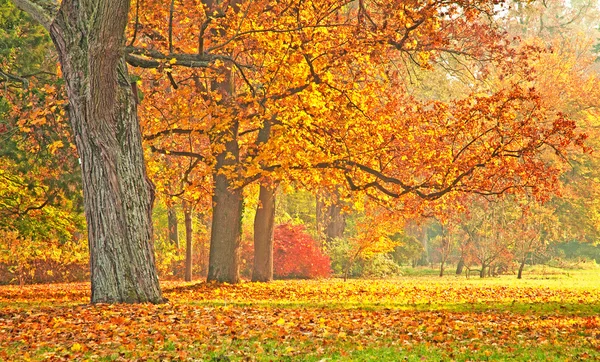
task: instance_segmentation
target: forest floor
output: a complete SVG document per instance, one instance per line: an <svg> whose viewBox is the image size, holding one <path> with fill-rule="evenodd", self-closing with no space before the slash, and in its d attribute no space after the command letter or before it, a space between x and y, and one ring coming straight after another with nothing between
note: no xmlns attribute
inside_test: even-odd
<svg viewBox="0 0 600 362"><path fill-rule="evenodd" d="M513 275L485 279L460 277L410 276L386 280L360 280L278 281L270 283L242 283L238 285L172 282L162 282L163 291L169 302L162 305L89 305L89 283L0 287L0 361L55 360L110 361L345 361L475 361L496 360L537 361L600 360L600 267L576 271L537 267L519 280Z"/></svg>

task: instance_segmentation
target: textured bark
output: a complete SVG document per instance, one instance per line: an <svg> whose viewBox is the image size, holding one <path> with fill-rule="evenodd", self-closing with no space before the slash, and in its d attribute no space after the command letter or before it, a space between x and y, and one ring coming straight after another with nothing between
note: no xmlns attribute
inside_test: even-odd
<svg viewBox="0 0 600 362"><path fill-rule="evenodd" d="M243 208L243 196L241 188L236 188L231 180L237 175L232 169L239 163L239 147L237 143L237 124L234 123L228 132L220 136L230 138L225 143L225 150L216 157L216 165L214 178L213 207L213 215L211 231L211 240L209 258L209 267L207 280L220 282L239 283L239 259L241 240L241 227Z"/></svg>
<svg viewBox="0 0 600 362"><path fill-rule="evenodd" d="M33 14L49 31L58 52L69 100L69 114L82 167L84 199L89 241L92 303L139 302L163 302L155 266L152 239L151 211L154 195L153 186L146 173L135 99L122 53L129 3L125 0L64 0L58 9L47 7L44 2L16 1L17 5L39 14Z"/></svg>
<svg viewBox="0 0 600 362"><path fill-rule="evenodd" d="M192 242L193 238L192 219L192 211L190 205L186 202L184 205L184 221L185 225L186 245L185 270L184 280L188 282L192 280L192 271L193 263L192 259L193 247Z"/></svg>
<svg viewBox="0 0 600 362"><path fill-rule="evenodd" d="M259 195L260 206L257 209L254 224L254 261L252 277L252 281L259 282L267 282L273 280L273 239L275 216L275 189L268 186L261 185Z"/></svg>

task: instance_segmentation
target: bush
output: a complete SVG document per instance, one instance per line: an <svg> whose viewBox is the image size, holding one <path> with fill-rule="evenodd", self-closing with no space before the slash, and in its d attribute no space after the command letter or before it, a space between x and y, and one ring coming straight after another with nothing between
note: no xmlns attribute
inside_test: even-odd
<svg viewBox="0 0 600 362"><path fill-rule="evenodd" d="M382 278L403 275L400 266L394 261L392 256L388 254L378 254L373 257L362 261L363 267L361 276L365 277L378 278Z"/></svg>
<svg viewBox="0 0 600 362"><path fill-rule="evenodd" d="M74 233L71 240L62 242L57 240L52 241L39 238L23 238L18 232L0 230L0 284L19 284L65 282L85 280L89 274L87 242L84 236L78 233Z"/></svg>
<svg viewBox="0 0 600 362"><path fill-rule="evenodd" d="M402 275L401 267L395 261L393 257L390 253L379 253L366 258L358 258L353 260L351 257L353 248L352 244L346 239L338 238L330 242L328 246L328 252L331 258L331 263L334 274L341 277L344 277L347 269L347 277L352 278L368 277L377 278L396 276Z"/></svg>
<svg viewBox="0 0 600 362"><path fill-rule="evenodd" d="M321 251L316 242L305 230L304 225L297 225L283 224L276 227L274 233L274 253L273 257L274 271L275 278L317 278L328 277L331 273L331 259Z"/></svg>

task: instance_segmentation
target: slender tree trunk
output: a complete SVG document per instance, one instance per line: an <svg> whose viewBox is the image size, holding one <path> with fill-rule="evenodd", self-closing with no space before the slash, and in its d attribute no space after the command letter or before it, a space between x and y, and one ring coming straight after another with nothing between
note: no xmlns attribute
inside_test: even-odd
<svg viewBox="0 0 600 362"><path fill-rule="evenodd" d="M192 218L192 207L188 202L184 202L184 221L185 225L186 245L185 269L184 280L188 282L192 280L192 274L193 260L192 262L193 247L192 243L193 239Z"/></svg>
<svg viewBox="0 0 600 362"><path fill-rule="evenodd" d="M486 264L482 264L480 272L480 278L485 278L487 268Z"/></svg>
<svg viewBox="0 0 600 362"><path fill-rule="evenodd" d="M325 224L323 212L324 206L317 192L317 195L315 196L316 202L315 201L316 208L316 229L318 241L321 247L323 247L325 243L324 244L323 231L323 227Z"/></svg>
<svg viewBox="0 0 600 362"><path fill-rule="evenodd" d="M269 186L261 185L259 195L260 204L257 209L254 224L254 261L252 277L252 281L257 282L267 282L273 280L273 237L275 217L275 200L276 196L275 189Z"/></svg>
<svg viewBox="0 0 600 362"><path fill-rule="evenodd" d="M230 169L239 163L239 147L237 141L237 122L229 130L229 135L221 136L230 138L225 144L225 151L217 155L217 162L214 175L213 214L209 260L208 281L239 283L239 257L241 241L241 227L243 208L243 198L242 189L234 186L230 178L234 178L237 174L233 175Z"/></svg>
<svg viewBox="0 0 600 362"><path fill-rule="evenodd" d="M197 244L198 246L198 258L200 262L199 268L200 270L200 274L203 278L207 276L208 264L208 246L207 239L204 233ZM211 226L211 219L207 218L205 214L201 213L197 213L197 222L204 226L205 230L210 230Z"/></svg>
<svg viewBox="0 0 600 362"><path fill-rule="evenodd" d="M427 231L427 227L424 225L422 225L421 236L421 244L423 248L423 253L420 261L420 265L428 266L430 258L429 257L429 239Z"/></svg>
<svg viewBox="0 0 600 362"><path fill-rule="evenodd" d="M91 277L91 303L140 302L163 303L155 265L152 239L153 235L151 213L155 190L146 173L136 106L137 96L132 91L126 65L123 56L124 34L129 8L129 0L63 0L58 8L52 3L33 0L15 0L16 5L29 13L47 28L57 49L69 100L69 115L82 167L82 178L89 244Z"/></svg>
<svg viewBox="0 0 600 362"><path fill-rule="evenodd" d="M520 263L520 265L518 271L517 279L522 279L522 275L524 268L524 267L526 263L526 258L523 258Z"/></svg>
<svg viewBox="0 0 600 362"><path fill-rule="evenodd" d="M168 235L170 243L175 247L175 252L177 256L179 254L179 250L180 244L179 246L178 227L178 222L177 213L175 208L171 206L172 207L168 207ZM174 276L177 277L178 273L178 266L179 262L175 260L171 264L172 271Z"/></svg>
<svg viewBox="0 0 600 362"><path fill-rule="evenodd" d="M168 231L169 239L170 243L176 247L176 249L179 249L180 245L179 246L178 227L178 221L176 209L173 207L168 207Z"/></svg>

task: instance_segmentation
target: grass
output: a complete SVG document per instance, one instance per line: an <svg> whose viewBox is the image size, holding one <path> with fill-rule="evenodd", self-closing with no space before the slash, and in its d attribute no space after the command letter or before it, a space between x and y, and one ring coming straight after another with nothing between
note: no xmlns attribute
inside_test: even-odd
<svg viewBox="0 0 600 362"><path fill-rule="evenodd" d="M0 286L0 360L163 361L447 361L533 361L600 360L600 268L565 269L537 267L528 269L522 281L511 275L498 278L466 278L452 275L442 278L429 275L429 270L418 271L416 275L387 280L363 280L279 281L271 283L243 283L239 285L169 282L163 283L164 292L171 302L164 305L87 305L88 283L16 287Z"/></svg>

